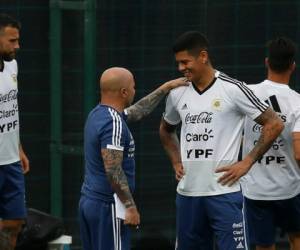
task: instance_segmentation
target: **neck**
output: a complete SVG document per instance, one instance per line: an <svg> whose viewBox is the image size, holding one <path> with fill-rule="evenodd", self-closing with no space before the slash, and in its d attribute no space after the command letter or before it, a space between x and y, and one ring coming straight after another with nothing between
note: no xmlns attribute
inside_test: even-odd
<svg viewBox="0 0 300 250"><path fill-rule="evenodd" d="M106 97L102 96L100 103L101 104L109 106L115 109L119 112L122 113L124 111L125 107L125 105L119 101L113 98Z"/></svg>
<svg viewBox="0 0 300 250"><path fill-rule="evenodd" d="M270 70L268 71L268 75L267 79L274 82L283 84L287 84L288 86L290 79L290 72L286 72L278 73Z"/></svg>
<svg viewBox="0 0 300 250"><path fill-rule="evenodd" d="M208 87L211 83L215 77L215 70L210 65L208 68L204 70L201 77L198 81L194 82L194 83L200 91L201 91Z"/></svg>

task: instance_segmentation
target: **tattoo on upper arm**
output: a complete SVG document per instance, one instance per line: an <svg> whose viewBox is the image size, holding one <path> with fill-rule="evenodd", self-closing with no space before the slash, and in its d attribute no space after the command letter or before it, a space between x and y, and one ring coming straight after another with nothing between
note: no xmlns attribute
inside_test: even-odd
<svg viewBox="0 0 300 250"><path fill-rule="evenodd" d="M140 100L136 103L128 108L127 107L128 119L129 122L133 121L137 121L150 114L163 98L165 96L165 92L161 89L157 89L145 97Z"/></svg>
<svg viewBox="0 0 300 250"><path fill-rule="evenodd" d="M107 176L107 177L113 188L118 195L121 201L124 203L125 207L130 207L135 205L134 201L131 194L126 176L122 168L123 152L118 150L106 149L102 149L101 151Z"/></svg>

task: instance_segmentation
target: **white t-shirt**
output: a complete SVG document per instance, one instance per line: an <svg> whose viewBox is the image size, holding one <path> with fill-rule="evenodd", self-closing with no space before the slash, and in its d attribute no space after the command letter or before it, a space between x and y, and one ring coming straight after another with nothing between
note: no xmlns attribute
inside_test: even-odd
<svg viewBox="0 0 300 250"><path fill-rule="evenodd" d="M18 95L17 76L18 71L16 62L17 61L13 60L9 62L4 62L4 68L2 72L0 70L0 165L3 165L19 161L19 119L18 110L17 93Z"/></svg>
<svg viewBox="0 0 300 250"><path fill-rule="evenodd" d="M276 83L268 80L256 85L249 85L256 95L269 104L273 108L284 123L285 127L283 131L263 157L254 164L248 173L243 179L242 184L243 192L245 196L251 199L262 200L272 200L287 199L295 196L300 193L300 169L295 160L293 151L292 132L300 132L300 95L285 84ZM245 126L245 133L243 143L243 155L247 154L253 147L260 135L261 126L253 121L246 119Z"/></svg>
<svg viewBox="0 0 300 250"><path fill-rule="evenodd" d="M181 147L181 156L185 174L179 183L177 189L177 193L188 196L202 196L215 195L234 192L240 190L240 185L237 183L231 187L223 186L217 182L218 178L224 173L215 173L215 170L219 167L235 163L237 160L240 147L245 115L247 115L254 119L266 110L267 106L259 100L245 84L229 77L223 73L216 72L214 82L205 90L201 92L191 83L189 86L180 87L171 91L167 99L164 120L171 125L176 125L182 122L180 139Z"/></svg>

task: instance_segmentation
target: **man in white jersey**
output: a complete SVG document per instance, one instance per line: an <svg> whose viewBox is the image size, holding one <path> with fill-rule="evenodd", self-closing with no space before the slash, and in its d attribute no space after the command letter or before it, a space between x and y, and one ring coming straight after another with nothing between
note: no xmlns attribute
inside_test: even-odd
<svg viewBox="0 0 300 250"><path fill-rule="evenodd" d="M11 17L5 14L0 14L0 249L7 250L12 250L15 246L17 237L26 216L25 199L24 173L29 172L29 162L21 146L19 136L19 121L17 97L18 92L17 79L18 68L15 58L16 52L19 48L19 36L20 24Z"/></svg>
<svg viewBox="0 0 300 250"><path fill-rule="evenodd" d="M258 160L244 178L242 183L243 193L245 197L246 212L249 223L250 241L255 245L257 250L275 250L275 235L276 227L280 227L283 231L288 232L291 250L300 250L300 135L300 95L288 86L292 74L295 68L295 59L296 47L292 41L284 37L280 37L270 41L268 44L268 56L265 61L266 66L268 71L266 80L259 84L249 86L257 96L269 104L274 110L284 123L285 127L283 131L263 157ZM246 155L257 142L262 127L251 120L246 118L245 127L245 133L243 143L243 155Z"/></svg>
<svg viewBox="0 0 300 250"><path fill-rule="evenodd" d="M175 171L178 182L176 202L177 212L177 250L212 250L214 236L219 250L248 249L245 228L244 216L242 212L243 200L239 184L235 182L250 168L253 163L263 155L283 129L283 124L274 111L258 99L244 83L234 79L214 69L210 63L208 41L202 34L196 31L191 31L183 34L177 39L173 48L179 71L192 82L186 87L181 87L171 91L167 99L165 112L160 125L160 134L161 140ZM241 161L237 163L242 134L243 126L246 115L253 119L262 125L261 137L250 153ZM216 172L225 170L224 168L237 169L238 173L228 175ZM181 123L180 147L175 129Z"/></svg>

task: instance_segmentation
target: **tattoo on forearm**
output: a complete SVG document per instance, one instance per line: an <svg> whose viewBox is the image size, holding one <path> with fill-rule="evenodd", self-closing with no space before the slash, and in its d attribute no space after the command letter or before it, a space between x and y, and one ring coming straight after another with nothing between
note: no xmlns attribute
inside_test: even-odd
<svg viewBox="0 0 300 250"><path fill-rule="evenodd" d="M12 241L11 239L12 231L8 229L3 229L1 230L0 231L0 249L3 250L13 250L14 248L11 241Z"/></svg>
<svg viewBox="0 0 300 250"><path fill-rule="evenodd" d="M157 89L145 97L140 100L136 103L128 108L127 107L128 117L128 122L135 121L137 121L150 114L163 98L165 96L165 92L161 89Z"/></svg>
<svg viewBox="0 0 300 250"><path fill-rule="evenodd" d="M135 206L135 204L131 193L128 184L126 176L122 168L123 151L122 153L122 151L106 149L102 149L102 155L104 162L107 177L113 188L117 194L121 201L122 201L126 208L130 207Z"/></svg>
<svg viewBox="0 0 300 250"><path fill-rule="evenodd" d="M256 119L256 122L260 124L264 124L261 134L257 142L252 150L249 154L253 160L253 162L257 161L258 159L262 157L265 152L270 148L272 144L280 133L282 129L280 120L275 112L268 108L267 110ZM273 122L275 121L280 121L278 122Z"/></svg>

